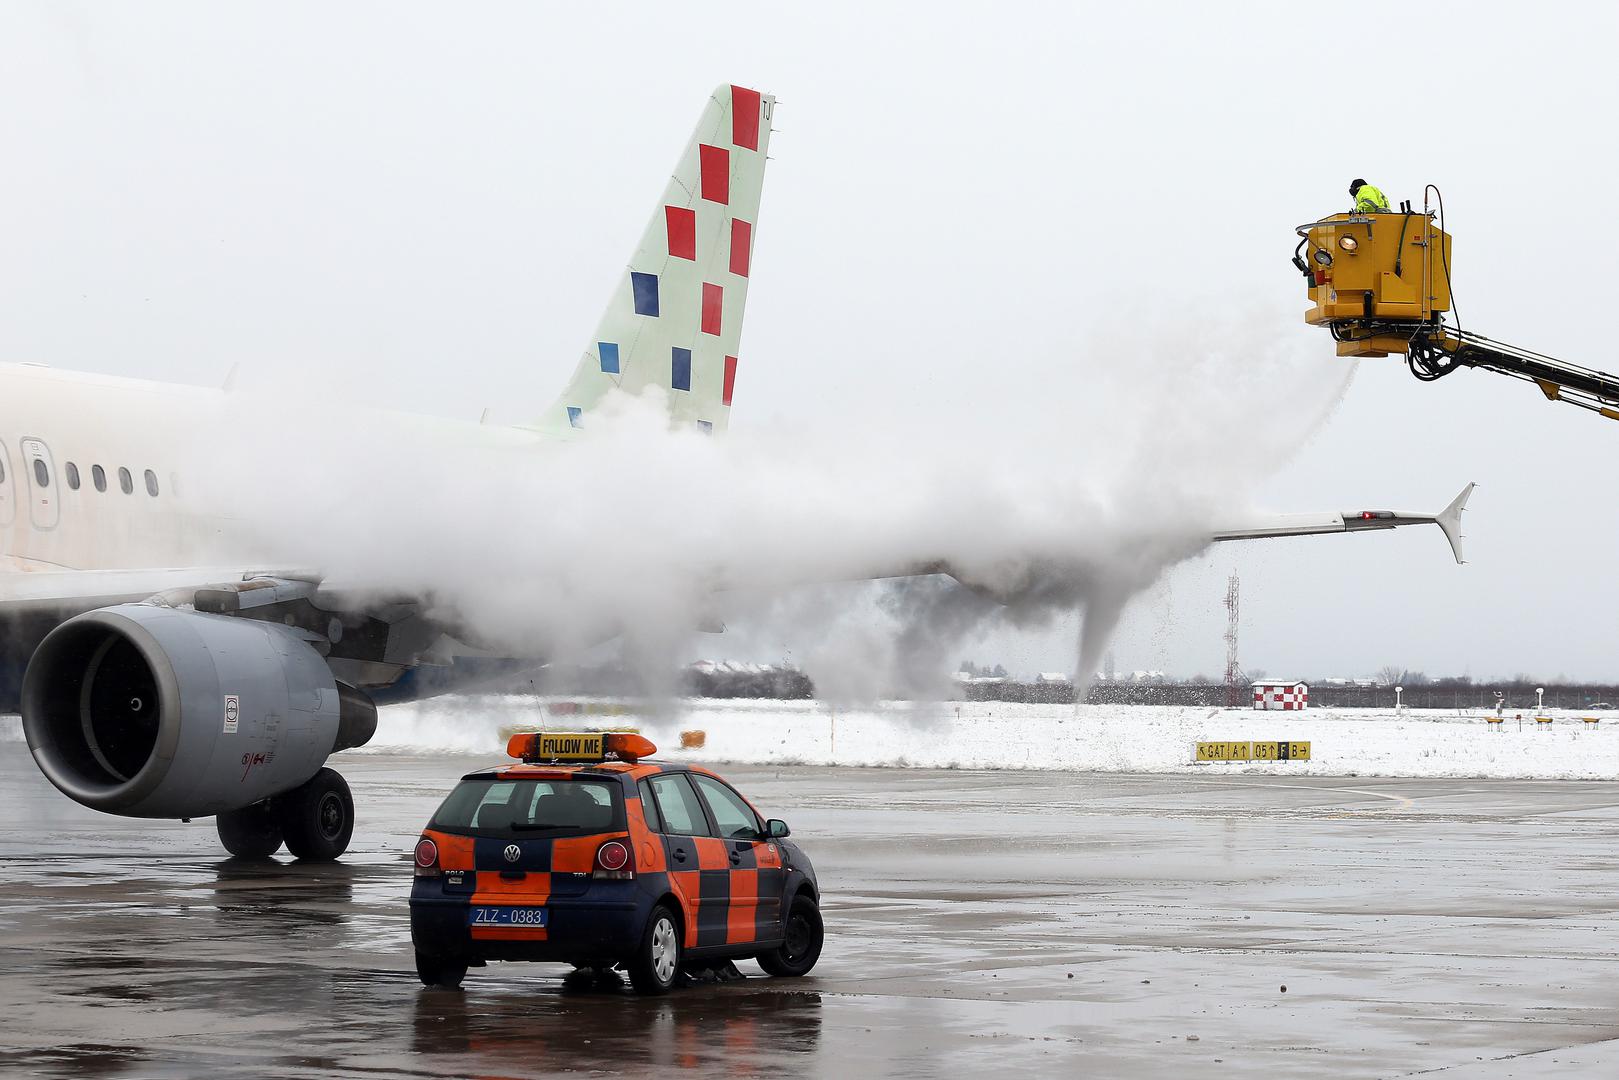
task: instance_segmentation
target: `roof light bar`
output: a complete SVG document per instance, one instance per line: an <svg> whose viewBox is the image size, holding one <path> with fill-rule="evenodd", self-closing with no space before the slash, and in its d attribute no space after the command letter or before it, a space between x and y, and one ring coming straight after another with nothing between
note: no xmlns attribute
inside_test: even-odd
<svg viewBox="0 0 1619 1080"><path fill-rule="evenodd" d="M617 760L632 764L655 753L657 747L645 737L633 732L536 732L514 734L508 742L507 753L526 762L596 761Z"/></svg>

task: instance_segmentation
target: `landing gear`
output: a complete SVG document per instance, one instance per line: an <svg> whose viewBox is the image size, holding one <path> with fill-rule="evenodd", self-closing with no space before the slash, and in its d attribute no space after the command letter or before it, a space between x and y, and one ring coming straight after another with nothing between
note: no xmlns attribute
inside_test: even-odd
<svg viewBox="0 0 1619 1080"><path fill-rule="evenodd" d="M286 849L297 859L326 862L338 858L346 849L353 832L353 799L346 781L332 768L324 768L301 786L276 797L217 815L216 826L221 843L233 857L265 860L276 853L285 841Z"/></svg>
<svg viewBox="0 0 1619 1080"><path fill-rule="evenodd" d="M353 800L347 782L332 768L323 768L305 784L273 799L274 810L289 852L298 859L317 861L333 861L346 850L353 831Z"/></svg>
<svg viewBox="0 0 1619 1080"><path fill-rule="evenodd" d="M283 841L283 830L270 802L266 800L240 809L219 814L216 818L216 826L221 843L232 856L249 859L267 859L279 850Z"/></svg>

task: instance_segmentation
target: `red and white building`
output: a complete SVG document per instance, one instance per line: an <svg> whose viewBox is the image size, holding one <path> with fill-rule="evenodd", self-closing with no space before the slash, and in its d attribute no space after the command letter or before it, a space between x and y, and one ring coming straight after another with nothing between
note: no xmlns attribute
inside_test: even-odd
<svg viewBox="0 0 1619 1080"><path fill-rule="evenodd" d="M1257 710L1302 710L1308 707L1309 689L1307 683L1300 682L1258 681L1252 684L1253 698L1253 708Z"/></svg>

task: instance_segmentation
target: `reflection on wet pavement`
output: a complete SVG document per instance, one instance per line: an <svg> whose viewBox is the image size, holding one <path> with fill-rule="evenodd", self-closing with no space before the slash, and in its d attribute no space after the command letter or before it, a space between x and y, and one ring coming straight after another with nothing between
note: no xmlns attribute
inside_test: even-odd
<svg viewBox="0 0 1619 1080"><path fill-rule="evenodd" d="M729 987L648 999L626 998L621 990L605 994L540 995L524 990L481 993L475 986L472 993L422 992L413 1003L411 1051L420 1055L447 1055L446 1069L471 1059L500 1074L547 1061L551 1066L638 1068L700 1068L709 1075L752 1076L786 1067L818 1049L821 1025L821 997L813 992L757 992Z"/></svg>
<svg viewBox="0 0 1619 1080"><path fill-rule="evenodd" d="M480 761L373 755L336 762L355 788L360 820L352 853L335 866L223 859L210 823L145 822L106 817L71 805L42 780L19 742L0 741L0 859L7 886L0 898L0 1071L45 1076L525 1077L566 1073L848 1076L1096 1075L1101 1076L1388 1076L1443 1068L1442 1076L1619 1075L1619 999L1610 991L1619 954L1613 863L1619 820L1611 787L1602 784L1080 776L759 767L723 770L806 843L826 886L827 947L820 968L802 981L753 977L640 999L623 985L540 964L473 968L461 993L421 989L412 970L405 902L415 833L455 778Z"/></svg>

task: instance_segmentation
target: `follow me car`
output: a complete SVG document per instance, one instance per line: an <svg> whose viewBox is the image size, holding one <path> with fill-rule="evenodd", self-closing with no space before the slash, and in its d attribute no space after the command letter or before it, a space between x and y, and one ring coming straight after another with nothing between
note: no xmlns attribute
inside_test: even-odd
<svg viewBox="0 0 1619 1080"><path fill-rule="evenodd" d="M815 872L781 820L765 820L724 780L702 768L642 761L657 750L649 740L632 733L537 733L512 736L507 751L523 763L468 774L439 808L416 847L410 921L418 974L426 986L458 987L469 966L496 959L566 962L582 967L624 967L638 992L665 993L684 964L752 957L772 976L807 974L819 957L824 937Z"/></svg>

